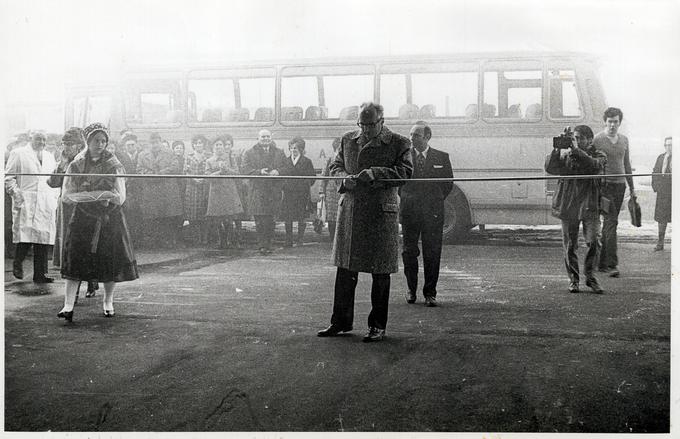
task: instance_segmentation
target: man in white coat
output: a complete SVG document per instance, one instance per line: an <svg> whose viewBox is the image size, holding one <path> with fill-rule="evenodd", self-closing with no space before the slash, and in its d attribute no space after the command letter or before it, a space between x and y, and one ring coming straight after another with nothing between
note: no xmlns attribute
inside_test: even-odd
<svg viewBox="0 0 680 439"><path fill-rule="evenodd" d="M46 182L49 176L16 176L11 173L39 173L50 174L56 169L56 164L53 154L45 151L46 137L44 133L35 133L30 144L23 147L12 150L6 166L5 188L8 195L12 198L13 234L13 241L16 245L16 254L13 266L13 275L19 279L23 279L23 262L32 244L33 245L34 261L33 281L37 283L53 283L53 279L46 276L48 267L48 246L54 244L56 232L56 213L58 194L58 190L49 187Z"/></svg>

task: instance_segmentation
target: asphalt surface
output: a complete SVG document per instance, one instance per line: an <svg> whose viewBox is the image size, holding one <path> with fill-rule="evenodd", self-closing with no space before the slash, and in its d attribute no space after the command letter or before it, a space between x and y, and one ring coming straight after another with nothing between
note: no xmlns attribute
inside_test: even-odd
<svg viewBox="0 0 680 439"><path fill-rule="evenodd" d="M5 430L14 431L326 431L668 432L670 415L670 251L652 252L653 242L621 239L621 278L599 277L606 294L568 293L558 234L553 229L539 233L495 230L480 235L469 243L444 247L437 308L424 308L422 296L411 306L402 297L406 288L403 274L393 275L387 338L380 343L361 343L370 306L370 275L360 275L355 308L354 332L335 338L318 338L315 333L329 324L335 268L330 264L330 243L313 242L264 257L251 250L231 253L212 251L148 264L137 281L117 285L114 319L101 317L101 296L79 299L72 325L55 317L63 302L61 281L42 289L29 282L9 282L5 287Z"/></svg>

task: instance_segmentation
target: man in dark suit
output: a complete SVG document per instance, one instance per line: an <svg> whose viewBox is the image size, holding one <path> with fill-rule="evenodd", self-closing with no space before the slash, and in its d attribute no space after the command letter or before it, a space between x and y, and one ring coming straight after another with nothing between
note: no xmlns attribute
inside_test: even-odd
<svg viewBox="0 0 680 439"><path fill-rule="evenodd" d="M406 183L400 190L401 201L400 214L403 238L403 250L402 257L408 288L406 299L409 304L415 303L418 279L418 257L420 253L418 246L421 237L424 268L424 283L423 292L426 306L432 307L436 306L436 289L439 273L445 208L444 201L453 188L453 181L437 183L411 181ZM417 122L410 130L412 159L414 166L413 178L453 178L452 169L448 154L430 147L428 143L432 134L431 128L424 122Z"/></svg>

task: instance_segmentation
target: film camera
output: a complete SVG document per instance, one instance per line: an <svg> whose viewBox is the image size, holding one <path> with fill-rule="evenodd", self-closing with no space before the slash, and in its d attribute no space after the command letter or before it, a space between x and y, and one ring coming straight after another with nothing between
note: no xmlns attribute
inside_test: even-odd
<svg viewBox="0 0 680 439"><path fill-rule="evenodd" d="M574 137L571 127L567 126L563 133L556 137L553 137L553 148L563 149L567 149L571 148L573 143Z"/></svg>

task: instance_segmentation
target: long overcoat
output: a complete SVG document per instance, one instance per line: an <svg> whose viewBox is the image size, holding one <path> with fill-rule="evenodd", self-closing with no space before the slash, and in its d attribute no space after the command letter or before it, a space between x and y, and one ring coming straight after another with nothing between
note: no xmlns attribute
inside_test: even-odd
<svg viewBox="0 0 680 439"><path fill-rule="evenodd" d="M164 178L141 179L140 204L143 219L148 219L174 217L183 215L182 200L175 180ZM162 151L155 154L149 149L139 154L137 168L139 174L181 174L182 170L178 168L179 164L172 154Z"/></svg>
<svg viewBox="0 0 680 439"><path fill-rule="evenodd" d="M236 215L244 212L235 179L209 179L209 193L206 216L215 216L219 217ZM235 161L231 154L222 157L215 155L208 159L205 164L205 174L214 175L234 175L240 173Z"/></svg>
<svg viewBox="0 0 680 439"><path fill-rule="evenodd" d="M338 210L336 231L333 248L333 259L336 266L353 271L379 274L396 273L398 269L399 245L399 231L398 220L399 206L398 187L406 183L402 181L388 181L392 179L407 179L411 177L413 169L409 140L383 127L378 137L369 141L358 130L347 133L342 137L341 145L330 168L331 175L338 176L355 175L366 168L372 170L376 181L365 183L359 182L354 190L349 190L342 184L339 190L341 194Z"/></svg>
<svg viewBox="0 0 680 439"><path fill-rule="evenodd" d="M14 243L32 243L53 245L55 241L56 231L56 215L59 191L48 186L47 182L48 176L14 176L9 174L13 172L22 173L38 173L51 174L56 168L56 164L53 154L43 150L41 163L31 145L29 144L23 147L12 150L7 163L6 170L5 186L7 191L14 193L12 212L13 223L12 227ZM17 203L17 194L21 194L23 202Z"/></svg>
<svg viewBox="0 0 680 439"><path fill-rule="evenodd" d="M248 205L249 213L254 216L265 215L276 215L279 211L279 207L281 203L282 191L282 185L280 180L276 179L269 181L265 179L253 179L250 184L250 188L248 200ZM261 170L265 168L280 171L284 164L286 157L283 151L272 144L269 147L269 152L265 154L263 147L258 143L244 153L241 169L241 174L254 175L261 175Z"/></svg>
<svg viewBox="0 0 680 439"><path fill-rule="evenodd" d="M668 172L663 175L652 175L652 187L657 196L655 206L655 212L654 217L655 221L664 223L671 222L672 202L672 172ZM665 154L660 154L657 159L652 173L659 174L663 173L663 163Z"/></svg>

